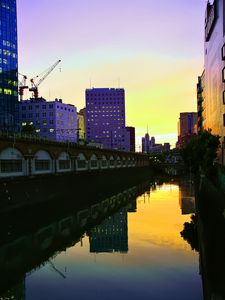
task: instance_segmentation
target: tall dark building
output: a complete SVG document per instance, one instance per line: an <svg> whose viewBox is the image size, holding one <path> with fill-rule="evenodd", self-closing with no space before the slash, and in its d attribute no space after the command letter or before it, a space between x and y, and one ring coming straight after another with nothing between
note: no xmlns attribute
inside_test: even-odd
<svg viewBox="0 0 225 300"><path fill-rule="evenodd" d="M0 130L6 130L13 131L15 127L16 115L16 106L18 99L18 61L17 38L17 21L16 4L16 0L1 0L0 3Z"/></svg>
<svg viewBox="0 0 225 300"><path fill-rule="evenodd" d="M135 152L135 128L133 127L126 127L126 129L128 137L128 151Z"/></svg>

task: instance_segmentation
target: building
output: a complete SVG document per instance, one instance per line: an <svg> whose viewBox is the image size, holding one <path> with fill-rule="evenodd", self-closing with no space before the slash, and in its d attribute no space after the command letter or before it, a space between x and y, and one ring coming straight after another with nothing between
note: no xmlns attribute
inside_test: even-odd
<svg viewBox="0 0 225 300"><path fill-rule="evenodd" d="M86 109L84 108L80 110L77 114L77 120L78 136L78 141L84 141L86 138Z"/></svg>
<svg viewBox="0 0 225 300"><path fill-rule="evenodd" d="M198 115L197 130L198 134L202 132L204 128L205 112L205 104L204 100L205 96L204 97L205 83L205 71L203 71L202 75L198 77L197 90L197 111Z"/></svg>
<svg viewBox="0 0 225 300"><path fill-rule="evenodd" d="M117 212L113 215L104 220L101 224L90 230L89 237L90 249L90 253L116 252L124 253L128 253L128 218L127 207L123 207Z"/></svg>
<svg viewBox="0 0 225 300"><path fill-rule="evenodd" d="M142 138L142 153L154 153L165 152L170 151L170 144L168 143L160 144L156 144L155 141L155 137L151 137L151 139L148 133L144 135L146 136Z"/></svg>
<svg viewBox="0 0 225 300"><path fill-rule="evenodd" d="M77 111L75 106L70 104L64 104L61 99L56 99L53 101L47 101L43 98L32 99L23 101L18 103L19 119L19 128L22 132L24 126L28 125L32 125L36 135L45 138L49 140L58 141L62 141L77 142Z"/></svg>
<svg viewBox="0 0 225 300"><path fill-rule="evenodd" d="M99 142L102 143L104 148L118 149L123 150L129 150L129 145L127 145L127 138L125 124L125 90L121 88L117 89L113 88L93 88L86 90L86 140L89 141Z"/></svg>
<svg viewBox="0 0 225 300"><path fill-rule="evenodd" d="M135 152L135 128L133 127L126 127L127 137L127 143L129 146L129 147L128 151Z"/></svg>
<svg viewBox="0 0 225 300"><path fill-rule="evenodd" d="M150 153L150 147L151 143L150 138L148 133L146 133L144 138L143 136L142 139L142 153Z"/></svg>
<svg viewBox="0 0 225 300"><path fill-rule="evenodd" d="M204 129L212 129L212 134L217 134L221 136L221 146L219 156L219 161L224 164L225 162L224 146L225 126L225 20L224 16L225 4L224 0L215 0L207 3L205 17L205 27L204 60L204 66L205 70L204 79L204 126L203 124Z"/></svg>
<svg viewBox="0 0 225 300"><path fill-rule="evenodd" d="M18 61L17 38L17 23L16 4L16 0L8 0L4 1L1 1L0 6L0 69L0 131L14 131L16 122L16 105L18 101Z"/></svg>
<svg viewBox="0 0 225 300"><path fill-rule="evenodd" d="M197 112L183 112L185 113L180 113L180 116L178 124L178 137L177 148L182 148L186 146L195 135L196 137L197 131L198 116Z"/></svg>

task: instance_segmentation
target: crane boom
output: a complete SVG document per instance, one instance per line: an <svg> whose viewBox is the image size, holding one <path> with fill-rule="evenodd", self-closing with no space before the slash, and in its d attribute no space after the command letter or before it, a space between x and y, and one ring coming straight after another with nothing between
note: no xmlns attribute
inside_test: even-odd
<svg viewBox="0 0 225 300"><path fill-rule="evenodd" d="M41 77L37 83L34 82L34 78L30 79L31 84L31 88L28 90L31 91L34 93L34 97L37 98L38 98L39 93L38 92L38 87L48 76L56 67L61 61L62 60L59 60L51 66L44 75L45 76ZM36 78L39 77L38 75Z"/></svg>
<svg viewBox="0 0 225 300"><path fill-rule="evenodd" d="M55 64L52 65L44 76L40 79L36 85L38 87L48 76L56 67L61 61L62 60L58 60Z"/></svg>

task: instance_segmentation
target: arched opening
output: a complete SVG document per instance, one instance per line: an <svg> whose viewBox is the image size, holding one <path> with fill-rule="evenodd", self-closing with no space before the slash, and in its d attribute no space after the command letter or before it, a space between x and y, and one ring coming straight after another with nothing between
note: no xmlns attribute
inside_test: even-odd
<svg viewBox="0 0 225 300"><path fill-rule="evenodd" d="M60 172L70 171L71 169L71 160L69 154L65 152L62 152L59 156L57 160L57 171Z"/></svg>
<svg viewBox="0 0 225 300"><path fill-rule="evenodd" d="M25 175L25 161L23 156L21 152L18 150L14 148L6 148L0 152L0 175L1 177L14 176L20 176Z"/></svg>
<svg viewBox="0 0 225 300"><path fill-rule="evenodd" d="M126 159L127 158L123 157L122 162L122 167L125 168L126 166Z"/></svg>
<svg viewBox="0 0 225 300"><path fill-rule="evenodd" d="M103 155L101 159L101 168L103 168L103 169L108 167L108 162L106 156Z"/></svg>
<svg viewBox="0 0 225 300"><path fill-rule="evenodd" d="M114 168L115 166L115 161L113 156L110 156L109 163L110 168Z"/></svg>
<svg viewBox="0 0 225 300"><path fill-rule="evenodd" d="M77 170L87 170L87 162L86 158L83 153L79 153L79 155L77 157Z"/></svg>
<svg viewBox="0 0 225 300"><path fill-rule="evenodd" d="M98 159L96 155L94 154L93 153L90 159L90 169L98 169Z"/></svg>
<svg viewBox="0 0 225 300"><path fill-rule="evenodd" d="M117 167L120 168L121 166L121 159L118 155L117 160Z"/></svg>
<svg viewBox="0 0 225 300"><path fill-rule="evenodd" d="M51 173L53 169L52 166L52 160L48 152L44 150L39 150L35 155L34 161L33 164L33 172L37 174Z"/></svg>

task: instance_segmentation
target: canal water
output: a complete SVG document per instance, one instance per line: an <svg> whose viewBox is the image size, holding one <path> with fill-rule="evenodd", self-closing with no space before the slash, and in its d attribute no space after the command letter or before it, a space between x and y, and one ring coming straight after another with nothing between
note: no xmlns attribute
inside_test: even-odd
<svg viewBox="0 0 225 300"><path fill-rule="evenodd" d="M112 213L107 212L105 218L94 215L88 226L85 211L79 215L84 231L66 246L47 257L36 266L27 271L21 279L4 293L0 299L20 299L33 300L92 299L104 299L108 300L123 299L183 300L187 299L198 300L203 299L201 276L199 268L199 254L191 249L190 245L182 238L181 234L185 222L190 222L190 217L194 212L194 194L192 184L185 180L178 182L172 181L165 183L150 182L139 194L128 190L128 200L120 201L120 206L113 209ZM42 245L42 249L47 248L49 243L46 238ZM122 199L126 194L120 194L118 199ZM68 234L65 227L64 235ZM39 255L34 251L33 255Z"/></svg>

